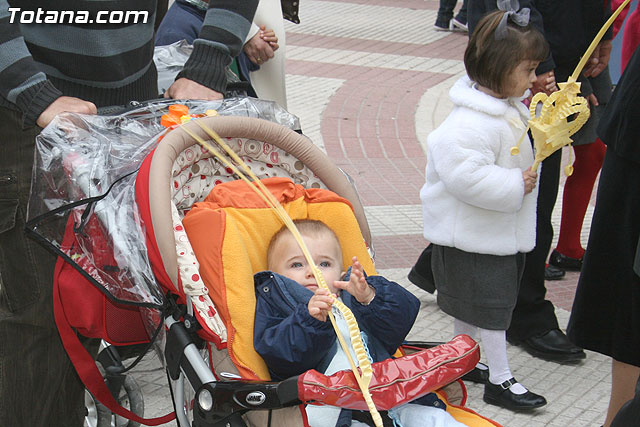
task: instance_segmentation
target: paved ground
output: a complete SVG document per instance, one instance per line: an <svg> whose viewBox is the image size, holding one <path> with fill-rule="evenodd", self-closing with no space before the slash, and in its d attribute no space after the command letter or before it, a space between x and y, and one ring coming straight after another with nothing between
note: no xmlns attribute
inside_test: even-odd
<svg viewBox="0 0 640 427"><path fill-rule="evenodd" d="M301 25L287 24L287 82L289 110L300 117L304 132L354 178L371 226L376 252L376 262L380 273L406 286L420 298L422 307L419 319L411 333L411 339L446 340L452 336L452 320L438 309L433 296L422 291L408 282L405 276L426 244L421 233L422 223L418 192L424 181L425 156L421 145L429 132L443 120L449 110L448 89L464 70L461 60L467 40L466 34L433 31L438 0L304 0L300 7ZM481 385L468 384L468 407L507 426L599 426L603 422L608 400L610 364L608 358L589 352L586 362L576 365L562 365L535 359L515 346L507 346L513 374L532 390L545 395L550 404L532 413L517 414L483 403ZM149 413L158 414L171 408L165 376L157 360L148 360L138 371ZM577 280L577 273L570 273L564 281L548 282L549 297L556 305L561 327L566 327ZM583 236L586 243L592 206L585 221ZM560 195L555 217L556 229L559 224Z"/></svg>

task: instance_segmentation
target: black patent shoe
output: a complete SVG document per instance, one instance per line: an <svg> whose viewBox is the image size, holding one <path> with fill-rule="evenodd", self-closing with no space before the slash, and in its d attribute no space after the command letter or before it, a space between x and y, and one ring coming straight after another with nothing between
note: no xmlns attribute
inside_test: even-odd
<svg viewBox="0 0 640 427"><path fill-rule="evenodd" d="M527 352L536 357L546 360L558 362L576 362L586 358L584 350L574 345L560 329L555 329L530 337L519 343Z"/></svg>
<svg viewBox="0 0 640 427"><path fill-rule="evenodd" d="M485 369L481 369L477 367L473 367L475 368L470 371L461 377L462 380L481 384L487 384L489 379L489 372L488 367ZM478 365L487 366L479 362Z"/></svg>
<svg viewBox="0 0 640 427"><path fill-rule="evenodd" d="M503 383L496 385L488 382L485 387L483 399L486 403L498 406L515 411L522 411L535 409L546 405L547 401L544 397L529 391L523 394L515 394L510 390L511 386L517 383L516 379L512 378Z"/></svg>
<svg viewBox="0 0 640 427"><path fill-rule="evenodd" d="M559 280L563 279L565 275L565 271L552 265L548 265L545 267L544 276L545 280L550 281L555 280Z"/></svg>
<svg viewBox="0 0 640 427"><path fill-rule="evenodd" d="M582 267L583 259L581 258L573 258L565 255L553 249L549 259L549 264L564 270L575 271L580 271Z"/></svg>

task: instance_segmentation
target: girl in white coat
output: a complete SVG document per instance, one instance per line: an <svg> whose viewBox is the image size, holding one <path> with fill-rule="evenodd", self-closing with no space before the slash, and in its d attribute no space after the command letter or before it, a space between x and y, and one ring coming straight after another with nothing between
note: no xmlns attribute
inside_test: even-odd
<svg viewBox="0 0 640 427"><path fill-rule="evenodd" d="M534 248L536 219L537 172L530 169L533 162L533 153L528 136L520 145L519 153L512 156L511 151L525 131L529 114L523 102L536 78L535 70L539 62L547 56L548 46L543 36L528 24L528 8L518 12L497 11L486 16L478 25L469 42L464 59L467 74L452 87L450 94L454 109L443 123L428 136L426 182L420 192L423 207L424 237L434 245L431 264L437 291L437 301L441 309L454 317L454 334L479 335L489 367L489 379L485 386L484 398L486 402L514 410L533 409L547 404L545 398L529 391L512 377L507 358L505 332L510 323L524 265L524 254Z"/></svg>

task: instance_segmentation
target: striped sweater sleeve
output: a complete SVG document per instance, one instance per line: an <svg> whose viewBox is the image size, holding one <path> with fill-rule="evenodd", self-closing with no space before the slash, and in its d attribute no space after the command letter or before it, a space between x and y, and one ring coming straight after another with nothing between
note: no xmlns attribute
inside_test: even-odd
<svg viewBox="0 0 640 427"><path fill-rule="evenodd" d="M221 93L225 92L227 83L225 70L232 60L240 53L257 7L258 0L211 0L199 36L194 42L194 49L183 69L176 78L187 78Z"/></svg>
<svg viewBox="0 0 640 427"><path fill-rule="evenodd" d="M16 105L23 114L25 125L32 125L46 108L62 94L49 80L38 64L34 61L26 45L18 24L10 22L11 15L8 2L4 0L0 0L0 95L8 101Z"/></svg>

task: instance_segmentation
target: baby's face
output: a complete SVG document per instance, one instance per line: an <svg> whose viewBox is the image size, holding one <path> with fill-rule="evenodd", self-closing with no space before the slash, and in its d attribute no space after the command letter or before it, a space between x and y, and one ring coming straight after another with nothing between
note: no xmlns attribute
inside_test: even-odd
<svg viewBox="0 0 640 427"><path fill-rule="evenodd" d="M272 250L271 258L273 263L269 267L272 271L294 280L314 293L318 286L310 266L307 262L303 253L292 234L289 233L281 237ZM333 283L342 277L342 255L339 250L339 245L331 235L303 236L302 237L316 265L322 273L331 292L335 294L337 290Z"/></svg>

